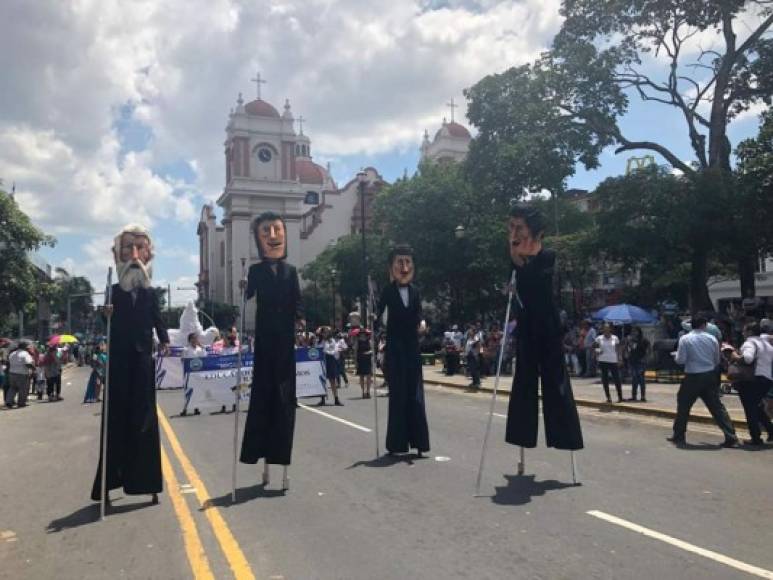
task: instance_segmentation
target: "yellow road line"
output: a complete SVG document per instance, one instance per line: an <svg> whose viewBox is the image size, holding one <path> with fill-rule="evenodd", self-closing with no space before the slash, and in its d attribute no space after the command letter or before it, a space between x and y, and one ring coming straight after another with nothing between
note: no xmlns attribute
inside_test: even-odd
<svg viewBox="0 0 773 580"><path fill-rule="evenodd" d="M168 439L169 443L183 470L188 479L188 483L194 488L198 501L205 507L204 512L209 522L233 573L237 580L254 580L255 577L247 560L219 510L209 502L210 496L203 482L187 456L184 452L173 430L161 408L157 406L159 421Z"/></svg>
<svg viewBox="0 0 773 580"><path fill-rule="evenodd" d="M167 489L182 530L185 549L195 580L215 580L212 572L195 524L193 517L185 501L180 493L177 479L168 457L163 447L161 447L162 470L166 481Z"/></svg>

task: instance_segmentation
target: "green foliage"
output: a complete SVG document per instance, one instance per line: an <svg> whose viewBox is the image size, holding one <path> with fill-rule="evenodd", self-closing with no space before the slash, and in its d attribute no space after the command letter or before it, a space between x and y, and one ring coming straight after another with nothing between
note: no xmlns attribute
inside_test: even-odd
<svg viewBox="0 0 773 580"><path fill-rule="evenodd" d="M33 225L27 215L22 212L14 200L4 191L0 190L0 319L4 319L9 313L23 309L37 298L40 288L40 281L42 277L27 257L28 252L36 250L43 246L54 246L55 238L46 235Z"/></svg>
<svg viewBox="0 0 773 580"><path fill-rule="evenodd" d="M379 227L383 228L385 238L394 243L409 243L416 253L417 280L424 297L443 309L438 315L461 322L496 313L496 308L505 302L500 290L506 282L508 262L505 232L506 224L506 213L499 202L486 197L482 192L473 190L467 180L462 166L454 163L423 164L415 176L407 179L402 179L383 191L376 201L375 218ZM455 234L458 225L464 227L464 237L459 240Z"/></svg>
<svg viewBox="0 0 773 580"><path fill-rule="evenodd" d="M735 206L740 210L735 213L737 224L736 230L749 241L743 245L762 252L773 252L773 199L773 109L768 109L761 117L761 125L757 136L741 142L736 151L738 162L736 172L738 179L738 194L742 201Z"/></svg>
<svg viewBox="0 0 773 580"><path fill-rule="evenodd" d="M44 291L50 299L52 314L57 316L61 324L62 331L75 332L87 332L93 320L94 303L93 296L94 289L87 278L78 276L72 276L65 270L57 267L54 281ZM70 305L71 328L67 330L68 296Z"/></svg>
<svg viewBox="0 0 773 580"><path fill-rule="evenodd" d="M353 308L356 300L366 292L363 276L362 247L361 234L343 236L333 245L328 246L315 260L304 267L301 273L304 280L317 284L318 299L325 301L332 300L333 288L347 312ZM366 233L368 272L379 287L383 287L387 280L385 263L389 248L384 239L379 233ZM320 308L315 314L324 324L329 324L333 306L328 303L327 310ZM304 302L307 309L310 303ZM338 320L342 319L339 312ZM333 269L336 273L333 278Z"/></svg>

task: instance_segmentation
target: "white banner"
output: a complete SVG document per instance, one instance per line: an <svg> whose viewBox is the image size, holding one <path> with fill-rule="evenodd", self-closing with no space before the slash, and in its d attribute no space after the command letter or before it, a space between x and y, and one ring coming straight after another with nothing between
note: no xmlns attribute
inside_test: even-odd
<svg viewBox="0 0 773 580"><path fill-rule="evenodd" d="M229 410L234 402L233 388L237 383L238 355L211 355L201 358L183 359L183 371L185 379L184 400L185 409L202 409L208 407L220 408L225 405ZM309 348L300 348L295 350L296 366L296 394L298 398L324 395L326 382L325 367L322 361L323 355L321 349ZM253 353L245 353L242 357L242 384L250 385L252 380L253 360ZM248 386L242 393L241 401L246 403L243 408L248 407L250 390Z"/></svg>

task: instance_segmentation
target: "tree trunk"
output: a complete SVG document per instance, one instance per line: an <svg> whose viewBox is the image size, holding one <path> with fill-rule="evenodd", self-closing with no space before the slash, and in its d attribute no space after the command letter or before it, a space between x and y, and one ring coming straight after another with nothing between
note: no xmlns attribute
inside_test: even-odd
<svg viewBox="0 0 773 580"><path fill-rule="evenodd" d="M738 273L740 281L741 298L754 298L756 293L755 282L755 276L757 257L755 253L741 258L738 261Z"/></svg>
<svg viewBox="0 0 773 580"><path fill-rule="evenodd" d="M695 314L702 311L714 311L713 306L709 297L707 284L708 260L708 255L705 249L701 248L694 250L691 262L691 269L689 295L689 305L691 313Z"/></svg>

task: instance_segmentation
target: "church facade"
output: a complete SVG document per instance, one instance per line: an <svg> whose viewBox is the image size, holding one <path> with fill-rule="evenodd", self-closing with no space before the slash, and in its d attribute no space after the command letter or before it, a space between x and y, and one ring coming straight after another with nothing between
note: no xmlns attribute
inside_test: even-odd
<svg viewBox="0 0 773 580"><path fill-rule="evenodd" d="M288 261L299 269L311 262L329 245L347 234L356 234L362 231L361 197L365 202L365 224L370 223L372 200L386 183L375 168L367 167L340 188L332 178L329 169L313 162L311 140L303 131L302 117L298 119L299 131L288 100L280 113L273 105L260 98L260 80L258 76L258 99L245 103L240 95L234 108L229 114L224 145L225 187L216 202L223 219L218 223L215 205L210 203L202 208L197 230L200 254L198 289L200 299L238 305L240 298L239 283L243 269L258 261L258 251L250 227L256 216L270 210L280 214L287 224ZM430 143L427 132L421 148L421 161L462 160L466 154L471 139L468 131L456 122L446 123L446 119ZM254 320L254 305L248 305L244 326L249 330Z"/></svg>

